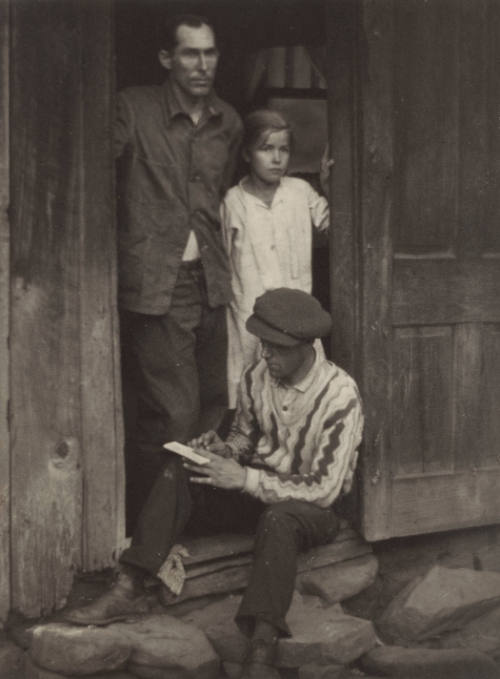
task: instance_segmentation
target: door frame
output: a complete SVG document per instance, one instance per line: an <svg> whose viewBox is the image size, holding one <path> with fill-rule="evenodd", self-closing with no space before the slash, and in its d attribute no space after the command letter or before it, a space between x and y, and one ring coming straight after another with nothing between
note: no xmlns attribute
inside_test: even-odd
<svg viewBox="0 0 500 679"><path fill-rule="evenodd" d="M10 198L9 137L9 52L10 41L9 20L9 2L0 2L0 622L6 618L10 605L10 441L8 417L10 383L9 372L9 341L10 257L10 233L8 213Z"/></svg>

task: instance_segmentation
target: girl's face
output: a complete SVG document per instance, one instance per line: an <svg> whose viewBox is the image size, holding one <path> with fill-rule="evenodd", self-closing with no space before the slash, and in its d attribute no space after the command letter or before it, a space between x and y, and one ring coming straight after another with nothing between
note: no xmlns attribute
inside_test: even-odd
<svg viewBox="0 0 500 679"><path fill-rule="evenodd" d="M263 134L260 140L250 149L245 152L245 159L249 162L251 175L255 178L268 185L274 185L279 183L280 179L285 173L287 169L290 155L290 146L289 131L283 130Z"/></svg>

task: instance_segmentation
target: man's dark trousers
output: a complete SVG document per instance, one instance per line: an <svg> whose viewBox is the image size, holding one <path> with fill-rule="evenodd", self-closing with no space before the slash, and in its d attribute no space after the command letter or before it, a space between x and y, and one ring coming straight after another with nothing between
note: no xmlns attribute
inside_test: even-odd
<svg viewBox="0 0 500 679"><path fill-rule="evenodd" d="M185 442L209 428L213 428L224 412L227 403L226 358L227 347L225 307L209 308L204 275L200 262L181 264L168 313L160 315L149 315L125 311L121 311L121 329L125 402L124 406L127 444L127 510L129 525L133 523L165 461L163 443L173 440ZM130 402L135 403L135 408L130 409Z"/></svg>
<svg viewBox="0 0 500 679"><path fill-rule="evenodd" d="M338 532L339 522L333 510L321 508L307 502L292 500L266 505L244 493L224 490L190 483L180 459L172 455L156 482L140 515L130 548L123 552L120 562L142 568L155 576L170 550L183 532L193 534L237 531L256 532L253 563L248 585L243 597L236 619L241 630L248 635L252 634L256 618L267 621L276 627L284 637L290 634L285 618L291 603L296 575L298 553L332 541Z"/></svg>

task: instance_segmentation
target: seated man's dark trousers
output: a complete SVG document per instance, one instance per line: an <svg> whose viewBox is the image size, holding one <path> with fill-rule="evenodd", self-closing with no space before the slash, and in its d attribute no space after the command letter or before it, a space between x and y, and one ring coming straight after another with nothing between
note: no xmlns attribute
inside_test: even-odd
<svg viewBox="0 0 500 679"><path fill-rule="evenodd" d="M125 311L120 313L125 397L136 401L135 426L127 426L127 457L126 462L128 515L136 517L165 461L163 443L173 440L184 442L215 426L225 411L227 402L226 361L227 337L224 305L214 308L209 307L202 264L195 262L181 265L168 312L159 316ZM125 405L126 425L129 410Z"/></svg>
<svg viewBox="0 0 500 679"><path fill-rule="evenodd" d="M256 532L253 563L248 585L235 620L244 634L252 636L256 620L263 620L277 628L283 637L291 634L284 618L291 604L296 574L298 553L332 541L338 532L339 522L333 510L321 508L310 503L292 500L266 505L244 493L233 491L227 491L190 483L181 460L172 455L156 482L140 515L130 548L124 551L120 559L122 563L138 567L153 575L157 573L173 545L178 542L181 533L224 532L239 531Z"/></svg>

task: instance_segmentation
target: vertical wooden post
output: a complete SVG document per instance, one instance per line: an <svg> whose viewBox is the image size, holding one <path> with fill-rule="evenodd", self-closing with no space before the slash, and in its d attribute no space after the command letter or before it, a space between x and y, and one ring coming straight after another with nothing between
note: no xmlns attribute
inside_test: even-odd
<svg viewBox="0 0 500 679"><path fill-rule="evenodd" d="M84 478L83 570L98 570L112 565L115 548L122 543L125 534L124 515L124 495L125 491L119 360L119 339L116 297L116 244L114 188L114 162L112 150L112 122L114 115L114 28L111 2L88 0L82 3L83 123L84 149L83 163L84 183L80 238L81 275L80 302L81 323L82 431Z"/></svg>
<svg viewBox="0 0 500 679"><path fill-rule="evenodd" d="M332 320L332 357L335 363L347 370L360 385L362 380L360 311L360 227L359 218L360 174L358 163L359 129L358 53L359 49L358 36L361 7L358 0L326 0L327 38L328 131L331 157L335 160L330 173L330 297ZM357 483L345 508L353 522L358 520L358 488Z"/></svg>
<svg viewBox="0 0 500 679"><path fill-rule="evenodd" d="M357 45L359 4L357 0L327 0L327 56L328 118L330 153L335 162L331 169L330 296L333 321L332 336L332 359L356 378L360 380L359 282L358 262L359 256L359 196L357 154L358 136Z"/></svg>
<svg viewBox="0 0 500 679"><path fill-rule="evenodd" d="M8 215L10 178L9 173L9 3L0 2L0 627L8 611L10 603L10 454L8 419L9 395L9 278L10 236Z"/></svg>
<svg viewBox="0 0 500 679"><path fill-rule="evenodd" d="M364 369L360 385L365 405L365 420L363 468L363 505L362 528L366 539L377 539L382 526L387 526L390 519L392 494L390 485L389 454L391 423L391 368L392 362L391 345L390 306L392 278L393 161L393 37L394 9L392 0L367 0L364 4L361 24L364 48L362 61L363 145L361 156L362 192L360 221L362 225L360 240L362 244L362 314L363 350L359 357Z"/></svg>

